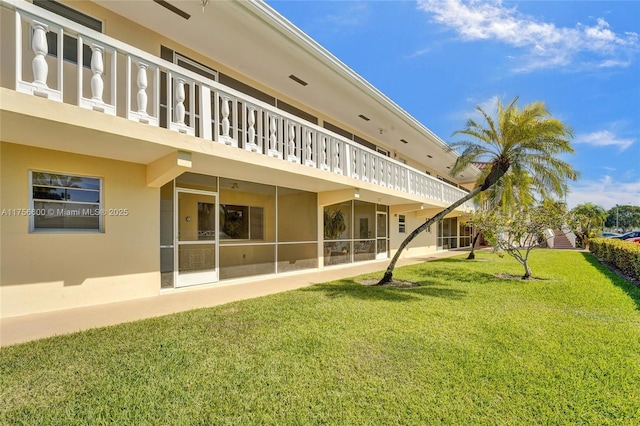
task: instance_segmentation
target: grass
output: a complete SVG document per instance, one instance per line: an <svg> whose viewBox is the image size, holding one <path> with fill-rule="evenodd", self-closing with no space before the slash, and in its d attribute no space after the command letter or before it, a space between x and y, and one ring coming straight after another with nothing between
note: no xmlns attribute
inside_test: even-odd
<svg viewBox="0 0 640 426"><path fill-rule="evenodd" d="M397 269L394 278L418 282L420 286L406 289L360 286L363 277L318 285L302 290L12 346L0 350L0 424L125 424L307 425L478 424L499 425L562 424L633 425L640 424L640 290L599 265L588 253L538 250L532 254L531 265L536 281L498 279L495 274L521 275L520 266L510 259L480 252L476 261L465 261L462 256Z"/></svg>

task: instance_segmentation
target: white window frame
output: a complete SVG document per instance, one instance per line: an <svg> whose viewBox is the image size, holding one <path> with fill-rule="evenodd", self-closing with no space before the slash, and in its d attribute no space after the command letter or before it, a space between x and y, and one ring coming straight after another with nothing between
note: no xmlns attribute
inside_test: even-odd
<svg viewBox="0 0 640 426"><path fill-rule="evenodd" d="M98 176L91 176L71 173L37 170L29 170L29 210L28 214L29 220L29 233L104 233L104 207L103 178ZM35 228L35 222L36 210L33 195L34 186L33 181L33 172L76 177L95 179L99 180L99 200L97 209L98 221L98 229L70 228ZM95 209L96 203L87 203L74 201L68 203L73 204L87 204L88 208ZM58 203L67 203L66 201L54 201ZM49 202L46 200L36 200L40 201Z"/></svg>
<svg viewBox="0 0 640 426"><path fill-rule="evenodd" d="M104 20L96 18L95 16L89 15L74 8L55 0L49 0L45 2L36 2L35 5L41 8L64 18L68 19L85 27L104 34L104 28L105 24ZM57 46L57 43L49 43L49 47L48 56L56 57L61 56L63 61L75 64L77 64L77 50L74 50L75 58L69 58L65 57L64 52L58 52L54 55L51 51L52 47ZM77 36L64 33L64 37L71 41L70 46L77 47ZM83 62L88 62L82 66L88 69L90 68L91 54L86 54L83 56ZM86 53L91 53L90 46L85 44L86 49ZM48 3L47 7L40 3ZM51 34L58 34L49 32L47 38ZM33 35L31 32L30 39Z"/></svg>
<svg viewBox="0 0 640 426"><path fill-rule="evenodd" d="M377 152L388 157L390 157L390 152L387 150L378 146L376 146L376 152Z"/></svg>
<svg viewBox="0 0 640 426"><path fill-rule="evenodd" d="M407 233L406 232L406 216L401 214L399 215L398 216L398 233L403 234Z"/></svg>
<svg viewBox="0 0 640 426"><path fill-rule="evenodd" d="M262 206L254 206L242 204L220 203L221 208L222 210L222 206L247 207L247 216L248 238L220 238L220 241L223 245L226 242L251 241L265 241L265 221L264 212L265 208ZM262 238L255 238L251 233L252 220L251 222L252 215L251 213L252 209L261 209L263 217L262 218ZM223 224L220 227L220 233L222 233Z"/></svg>

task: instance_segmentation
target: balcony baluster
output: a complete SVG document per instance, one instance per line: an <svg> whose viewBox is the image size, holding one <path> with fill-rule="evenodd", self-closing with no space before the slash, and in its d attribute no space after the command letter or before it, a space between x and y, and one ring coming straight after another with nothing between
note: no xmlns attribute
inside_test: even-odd
<svg viewBox="0 0 640 426"><path fill-rule="evenodd" d="M304 165L316 168L316 160L315 162L316 157L314 153L315 144L314 143L314 134L312 130L308 128L305 128L305 149L304 147L305 154Z"/></svg>
<svg viewBox="0 0 640 426"><path fill-rule="evenodd" d="M282 154L280 150L279 139L279 134L278 130L279 128L278 124L282 120L274 115L270 115L269 124L269 144L267 152L267 156L268 155L275 158L282 158Z"/></svg>
<svg viewBox="0 0 640 426"><path fill-rule="evenodd" d="M247 139L245 145L245 149L252 152L261 152L261 147L256 142L256 108L252 106L246 106L247 126L248 126L247 133Z"/></svg>
<svg viewBox="0 0 640 426"><path fill-rule="evenodd" d="M48 66L45 57L48 52L48 45L46 37L46 33L48 29L47 25L34 20L32 23L32 51L34 52L35 56L32 62L32 67L34 78L33 84L47 88Z"/></svg>
<svg viewBox="0 0 640 426"><path fill-rule="evenodd" d="M147 64L140 62L138 63L137 84L138 89L137 96L137 101L138 113L142 115L147 115L147 111L148 97L146 91L148 85L147 72Z"/></svg>
<svg viewBox="0 0 640 426"><path fill-rule="evenodd" d="M296 151L296 126L292 121L288 121L287 130L287 141L286 146L287 160L291 162L299 162Z"/></svg>

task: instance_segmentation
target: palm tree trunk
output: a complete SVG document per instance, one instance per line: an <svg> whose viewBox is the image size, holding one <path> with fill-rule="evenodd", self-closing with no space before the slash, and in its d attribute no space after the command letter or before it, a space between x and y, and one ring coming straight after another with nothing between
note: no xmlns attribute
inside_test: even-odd
<svg viewBox="0 0 640 426"><path fill-rule="evenodd" d="M500 158L493 162L493 163L490 171L482 185L477 187L472 191L421 225L408 235L399 247L396 253L392 259L382 278L376 285L383 285L392 281L394 268L403 251L412 240L432 224L438 221L459 206L476 196L476 195L494 185L508 170L510 166L509 160L505 158Z"/></svg>
<svg viewBox="0 0 640 426"><path fill-rule="evenodd" d="M393 275L393 271L397 262L399 259L402 252L412 240L432 224L440 220L456 208L474 197L482 191L482 187L478 187L466 195L418 227L406 237L399 247L396 253L392 259L383 277L376 285L382 285L391 282Z"/></svg>
<svg viewBox="0 0 640 426"><path fill-rule="evenodd" d="M479 237L481 233L481 230L478 230L475 235L472 242L471 250L467 258L467 260L471 260L475 259L475 255L474 250L475 252L475 246Z"/></svg>

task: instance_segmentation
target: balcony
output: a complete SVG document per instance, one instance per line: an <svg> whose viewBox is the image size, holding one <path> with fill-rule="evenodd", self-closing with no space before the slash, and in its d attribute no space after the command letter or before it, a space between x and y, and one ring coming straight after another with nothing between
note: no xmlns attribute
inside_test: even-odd
<svg viewBox="0 0 640 426"><path fill-rule="evenodd" d="M161 127L208 141L259 154L290 163L317 169L406 194L447 205L466 195L464 191L307 121L217 82L21 0L2 0L2 6L15 12L15 91L73 105L103 114L125 118L144 126ZM472 203L468 202L462 208L473 209Z"/></svg>

